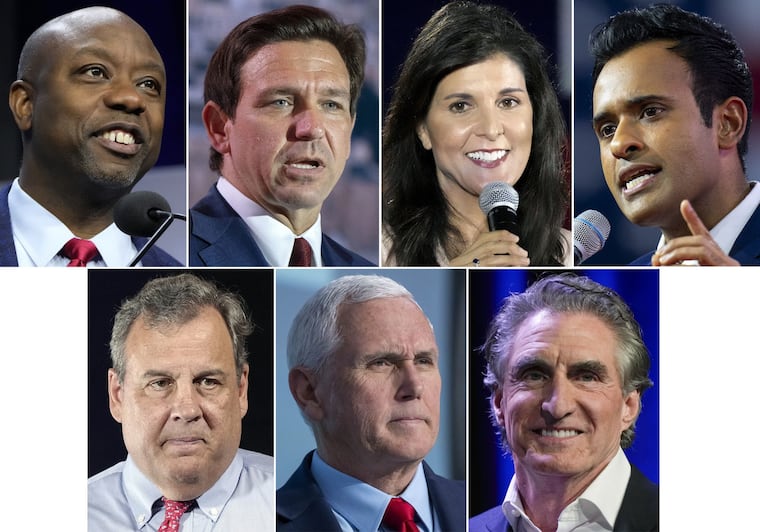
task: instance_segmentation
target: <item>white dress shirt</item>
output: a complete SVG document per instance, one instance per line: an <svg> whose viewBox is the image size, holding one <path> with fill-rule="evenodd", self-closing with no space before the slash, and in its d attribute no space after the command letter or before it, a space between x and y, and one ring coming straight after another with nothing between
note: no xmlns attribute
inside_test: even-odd
<svg viewBox="0 0 760 532"><path fill-rule="evenodd" d="M67 266L70 260L59 254L61 248L75 235L57 218L24 191L20 186L16 177L9 190L8 201L15 248L19 266ZM87 266L127 266L138 252L129 235L122 233L113 223L91 239L98 249L99 255L95 260L88 262Z"/></svg>
<svg viewBox="0 0 760 532"><path fill-rule="evenodd" d="M563 509L559 517L557 532L567 532L574 531L593 532L612 531L623 500L631 472L631 467L622 449L618 449L617 454L580 496ZM525 513L517 485L516 477L513 476L501 507L514 532L541 532Z"/></svg>
<svg viewBox="0 0 760 532"><path fill-rule="evenodd" d="M321 223L321 213L317 218L316 222L302 234L296 235L285 225L273 217L261 206L246 196L221 175L216 185L219 193L246 224L268 263L272 266L279 267L288 266L294 242L297 237L303 237L308 241L312 249L312 256L313 266L322 266L321 245L322 238Z"/></svg>

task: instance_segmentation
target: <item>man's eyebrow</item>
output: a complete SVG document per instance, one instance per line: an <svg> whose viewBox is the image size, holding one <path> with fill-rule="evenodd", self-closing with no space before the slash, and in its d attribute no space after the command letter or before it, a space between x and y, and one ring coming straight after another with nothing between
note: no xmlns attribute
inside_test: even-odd
<svg viewBox="0 0 760 532"><path fill-rule="evenodd" d="M552 371L552 366L547 361L540 357L535 355L526 355L524 356L520 356L511 367L509 374L513 376L517 376L524 371L529 369L540 370L548 373Z"/></svg>
<svg viewBox="0 0 760 532"><path fill-rule="evenodd" d="M597 374L601 378L605 378L609 376L609 371L607 366L598 360L587 360L585 361L577 362L570 365L568 369L568 374L573 375L589 372Z"/></svg>

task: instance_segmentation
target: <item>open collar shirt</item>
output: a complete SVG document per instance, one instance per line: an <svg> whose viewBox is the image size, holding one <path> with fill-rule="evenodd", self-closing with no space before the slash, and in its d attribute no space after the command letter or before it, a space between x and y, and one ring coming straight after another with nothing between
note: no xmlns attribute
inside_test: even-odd
<svg viewBox="0 0 760 532"><path fill-rule="evenodd" d="M183 532L242 531L274 530L274 490L273 457L239 448L234 459L216 483L196 500L194 505L181 517L179 529ZM88 530L115 532L129 531L154 532L158 530L164 519L162 496L159 490L137 467L131 457L127 456L126 460L92 477L88 482Z"/></svg>

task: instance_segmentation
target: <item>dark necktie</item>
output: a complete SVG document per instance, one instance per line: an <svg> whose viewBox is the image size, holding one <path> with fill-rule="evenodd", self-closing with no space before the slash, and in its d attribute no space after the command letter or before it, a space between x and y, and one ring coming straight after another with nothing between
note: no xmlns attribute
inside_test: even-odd
<svg viewBox="0 0 760 532"><path fill-rule="evenodd" d="M415 511L413 506L406 501L399 497L393 497L387 507L382 522L384 526L395 532L420 532L414 521Z"/></svg>
<svg viewBox="0 0 760 532"><path fill-rule="evenodd" d="M94 243L90 241L77 238L72 238L64 245L60 253L65 257L71 259L67 267L85 267L89 261L98 256L98 251Z"/></svg>
<svg viewBox="0 0 760 532"><path fill-rule="evenodd" d="M179 532L179 522L181 517L192 505L194 501L175 501L164 498L165 519L159 528L157 532Z"/></svg>
<svg viewBox="0 0 760 532"><path fill-rule="evenodd" d="M289 266L312 266L312 250L308 242L305 238L299 237L295 239L291 256L289 262Z"/></svg>

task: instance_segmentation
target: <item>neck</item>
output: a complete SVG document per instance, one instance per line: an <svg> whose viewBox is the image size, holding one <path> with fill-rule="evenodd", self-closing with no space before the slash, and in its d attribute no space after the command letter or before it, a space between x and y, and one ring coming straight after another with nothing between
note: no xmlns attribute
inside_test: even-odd
<svg viewBox="0 0 760 532"><path fill-rule="evenodd" d="M480 234L488 231L487 218L480 208L479 203L479 198L468 193L457 186L444 181L441 184L444 195L451 208L451 223L461 236L461 242L452 249L448 249L449 258L457 256L464 250L470 247Z"/></svg>
<svg viewBox="0 0 760 532"><path fill-rule="evenodd" d="M28 178L22 174L19 179L19 184L24 191L59 220L76 236L80 238L89 239L101 232L113 222L113 208L116 202L130 190L122 189L107 191L98 190L99 194L91 189L84 190L71 186L49 186Z"/></svg>

